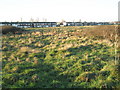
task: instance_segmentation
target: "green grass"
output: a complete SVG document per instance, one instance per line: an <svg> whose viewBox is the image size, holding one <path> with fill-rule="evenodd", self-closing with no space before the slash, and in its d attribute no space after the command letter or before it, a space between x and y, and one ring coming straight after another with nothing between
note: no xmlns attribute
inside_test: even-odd
<svg viewBox="0 0 120 90"><path fill-rule="evenodd" d="M117 66L114 59L115 57L114 45L110 40L105 38L99 39L98 37L94 36L84 36L81 32L82 29L84 33L84 29L91 28L93 27L56 27L54 28L33 28L27 29L26 33L19 34L13 35L15 34L9 34L3 35L2 40L2 75L3 73L2 80L2 84L4 88L30 88L34 87L43 88L118 88L120 84L117 70Z"/></svg>

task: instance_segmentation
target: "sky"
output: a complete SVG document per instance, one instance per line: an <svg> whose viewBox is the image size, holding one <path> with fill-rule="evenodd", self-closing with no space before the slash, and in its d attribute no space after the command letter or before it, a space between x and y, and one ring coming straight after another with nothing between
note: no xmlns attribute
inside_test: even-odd
<svg viewBox="0 0 120 90"><path fill-rule="evenodd" d="M35 21L45 21L43 20L49 21L53 21L58 22L62 20L69 21L80 21L80 19L83 23L84 21L93 22L105 22L118 21L118 3L120 0L0 0L0 22L7 21L29 21L32 19Z"/></svg>

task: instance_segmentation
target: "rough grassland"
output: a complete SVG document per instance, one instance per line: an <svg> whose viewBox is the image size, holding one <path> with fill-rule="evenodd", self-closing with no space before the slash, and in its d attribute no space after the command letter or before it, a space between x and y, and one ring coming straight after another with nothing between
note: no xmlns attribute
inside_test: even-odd
<svg viewBox="0 0 120 90"><path fill-rule="evenodd" d="M120 83L119 80L119 60L118 62L119 56L119 52L120 52L118 44L119 42L118 40L119 36L117 35L117 31L115 30L115 26L98 26L84 27L80 26L82 27L68 27L36 28L32 28L26 29L27 31L21 34L7 34L3 35L2 40L2 84L4 88L30 88L34 87L43 88L119 88Z"/></svg>

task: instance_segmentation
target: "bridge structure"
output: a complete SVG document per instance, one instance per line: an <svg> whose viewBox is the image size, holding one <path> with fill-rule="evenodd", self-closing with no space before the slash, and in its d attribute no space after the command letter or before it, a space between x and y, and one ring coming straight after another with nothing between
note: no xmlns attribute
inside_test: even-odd
<svg viewBox="0 0 120 90"><path fill-rule="evenodd" d="M64 25L61 23L58 24L57 22L0 22L0 26L8 25L17 27L22 28L31 28L44 27L51 27L64 26L86 26L99 25L111 25L115 23L103 22L64 22L67 24Z"/></svg>
<svg viewBox="0 0 120 90"><path fill-rule="evenodd" d="M55 27L56 26L56 22L1 22L1 24L0 22L1 26L7 25L14 26L22 28L30 28L43 27Z"/></svg>

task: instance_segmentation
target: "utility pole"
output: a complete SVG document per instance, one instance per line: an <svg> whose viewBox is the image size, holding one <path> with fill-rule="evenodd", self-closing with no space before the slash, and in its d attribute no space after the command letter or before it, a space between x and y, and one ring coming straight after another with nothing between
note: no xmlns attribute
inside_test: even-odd
<svg viewBox="0 0 120 90"><path fill-rule="evenodd" d="M81 19L79 19L79 22L81 22Z"/></svg>
<svg viewBox="0 0 120 90"><path fill-rule="evenodd" d="M39 22L39 18L37 16L36 22Z"/></svg>
<svg viewBox="0 0 120 90"><path fill-rule="evenodd" d="M32 18L30 19L31 25L31 27L34 28L34 23L33 25L34 19Z"/></svg>
<svg viewBox="0 0 120 90"><path fill-rule="evenodd" d="M32 18L31 17L30 22L34 22L34 19Z"/></svg>
<svg viewBox="0 0 120 90"><path fill-rule="evenodd" d="M23 18L22 20L22 16L20 21L22 22Z"/></svg>
<svg viewBox="0 0 120 90"><path fill-rule="evenodd" d="M75 26L75 18L73 21L73 26Z"/></svg>

